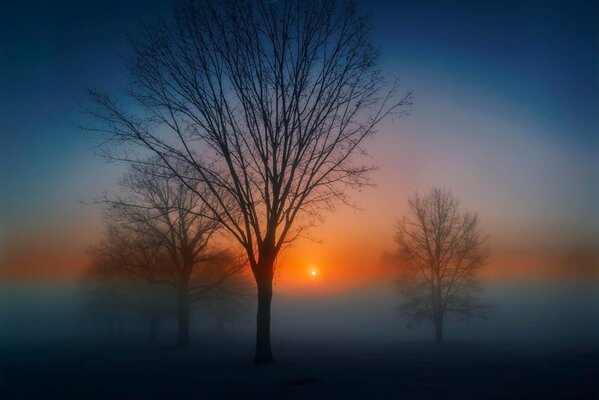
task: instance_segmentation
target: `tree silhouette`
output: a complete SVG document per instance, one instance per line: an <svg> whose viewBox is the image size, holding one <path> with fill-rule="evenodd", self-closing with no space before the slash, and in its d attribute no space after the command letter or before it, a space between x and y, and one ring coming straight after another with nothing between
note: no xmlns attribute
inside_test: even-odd
<svg viewBox="0 0 599 400"><path fill-rule="evenodd" d="M136 247L129 236L119 225L107 224L102 240L88 251L91 258L91 262L86 271L83 281L86 297L87 308L95 318L97 322L112 333L122 333L123 327L134 317L141 317L148 322L148 339L152 341L156 338L160 320L170 315L171 305L163 300L169 295L168 288L156 284L146 277L142 279L138 274L131 274L131 270L126 266L133 262L133 251ZM148 265L148 269L154 268Z"/></svg>
<svg viewBox="0 0 599 400"><path fill-rule="evenodd" d="M230 252L219 250L209 244L220 225L213 219L204 217L207 210L203 202L166 169L154 165L151 160L145 164L133 164L121 184L125 192L123 196L113 199L105 198L104 203L108 205L109 233L103 252L109 261L104 263L104 268L111 268L115 273L144 280L151 283L167 285L176 291L178 329L177 346L186 346L190 344L189 335L190 303L208 296L235 275L241 273L243 265Z"/></svg>
<svg viewBox="0 0 599 400"><path fill-rule="evenodd" d="M444 318L448 314L452 314L461 319L466 319L477 316L484 316L488 306L475 295L481 290L481 281L478 276L478 272L485 262L488 252L485 238L481 236L479 229L479 220L477 214L467 211L460 211L458 199L449 190L434 188L423 196L415 194L408 201L409 215L398 223L397 241L404 267L399 282L399 290L402 300L399 311L409 319L408 326L430 320L435 326L436 342L442 342Z"/></svg>
<svg viewBox="0 0 599 400"><path fill-rule="evenodd" d="M217 334L221 336L225 334L225 324L233 324L242 320L248 316L250 310L255 307L255 287L250 277L243 274L236 274L221 285L207 297L203 303L207 312L214 320Z"/></svg>
<svg viewBox="0 0 599 400"><path fill-rule="evenodd" d="M139 161L134 152L120 150L132 147L153 153L211 210L213 218L241 244L247 256L257 286L258 302L255 362L272 362L270 339L270 315L275 264L281 249L296 238L338 200L347 202L344 188L364 186L371 167L357 164L355 155L363 151L362 144L382 119L391 114L400 114L405 106L410 104L410 95L396 97L397 86L386 81L377 67L379 51L370 41L369 19L357 13L355 4L315 0L270 2L246 0L223 1L192 1L174 6L174 22L147 27L141 38L131 41L131 55L128 66L133 80L129 93L136 110L130 112L105 93L91 90L90 95L96 106L91 112L104 124L92 129L103 133L109 144L109 157L135 163ZM194 174L181 173L177 166L183 164ZM208 188L210 196L197 188L200 182Z"/></svg>

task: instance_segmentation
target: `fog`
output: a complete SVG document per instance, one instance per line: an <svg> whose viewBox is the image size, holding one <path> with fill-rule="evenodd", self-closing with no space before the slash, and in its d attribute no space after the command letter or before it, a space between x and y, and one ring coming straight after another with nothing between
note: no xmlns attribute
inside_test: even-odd
<svg viewBox="0 0 599 400"><path fill-rule="evenodd" d="M596 282L544 283L514 282L487 284L483 298L494 306L486 320L457 321L449 317L446 322L446 341L457 343L472 342L540 349L554 349L597 348L599 341L599 286ZM78 284L18 284L3 284L0 290L0 341L3 346L23 344L55 345L77 343L91 344L115 341L136 342L148 342L149 320L126 298L114 311L104 310L103 316L99 316L97 309L90 307L90 287ZM292 296L275 292L272 313L272 334L275 350L278 342L288 344L308 342L339 343L352 342L432 342L434 338L432 325L426 324L409 330L396 309L399 299L392 285L381 284L334 295L321 295ZM219 326L213 314L199 303L193 311L191 335L192 344L213 339L253 342L255 305ZM161 298L161 315L158 321L156 345L173 345L176 335L176 322L174 309L167 292ZM141 289L127 288L128 296Z"/></svg>

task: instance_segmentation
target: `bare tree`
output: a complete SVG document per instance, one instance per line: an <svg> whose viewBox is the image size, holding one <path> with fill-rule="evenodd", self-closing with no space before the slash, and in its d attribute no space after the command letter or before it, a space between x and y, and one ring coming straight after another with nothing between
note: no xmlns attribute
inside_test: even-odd
<svg viewBox="0 0 599 400"><path fill-rule="evenodd" d="M238 274L228 280L216 290L212 292L210 296L205 299L204 304L206 310L214 319L217 334L221 336L225 334L225 324L233 324L244 319L249 315L249 311L255 307L255 286L251 277L244 274Z"/></svg>
<svg viewBox="0 0 599 400"><path fill-rule="evenodd" d="M133 237L120 226L108 223L100 242L89 250L91 262L87 270L83 281L86 290L87 304L93 315L114 332L116 326L123 326L133 316L141 316L149 322L148 337L151 341L155 340L160 319L165 318L169 313L169 309L163 300L166 294L167 289L155 284L150 279L142 279L139 275L130 273L132 264L144 263L145 267L137 266L137 270L157 270L156 264L161 258L141 256L138 252L140 248L134 241Z"/></svg>
<svg viewBox="0 0 599 400"><path fill-rule="evenodd" d="M126 194L120 198L104 200L110 207L110 218L125 231L120 243L113 245L126 249L111 249L120 257L113 261L127 275L140 278L155 284L163 284L173 287L177 294L178 346L186 346L190 343L189 336L190 302L198 300L215 290L228 279L242 271L243 264L234 258L230 252L219 250L210 245L210 241L219 228L218 222L205 216L208 209L198 196L184 185L166 169L156 165L150 161L145 164L133 164L122 182Z"/></svg>
<svg viewBox="0 0 599 400"><path fill-rule="evenodd" d="M354 2L339 3L325 0L288 1L233 0L229 1L190 1L174 6L174 22L146 28L141 38L132 41L129 68L133 81L128 93L136 105L134 111L128 111L105 93L94 91L90 93L96 107L90 112L104 124L92 129L103 134L109 145L109 157L136 163L135 152L118 150L133 147L154 154L210 208L213 217L244 247L257 286L258 302L255 362L272 362L270 340L270 315L275 265L281 249L319 219L323 210L331 209L337 200L348 203L344 188L365 186L371 167L358 164L355 155L361 153L364 140L375 132L376 125L389 114L399 115L411 101L409 94L397 98L397 85L386 81L377 66L379 51L371 42L369 19L358 14ZM185 164L194 174L182 174L177 164ZM206 185L211 195L196 189L199 181Z"/></svg>
<svg viewBox="0 0 599 400"><path fill-rule="evenodd" d="M460 210L458 199L447 189L433 188L430 192L422 196L415 194L408 201L410 213L398 225L397 241L404 267L402 275L399 280L399 290L403 301L400 307L400 312L409 319L408 325L419 324L423 321L430 321L435 325L436 342L443 342L443 327L444 319L447 314L452 314L462 320L477 316L484 316L488 306L475 295L481 290L481 281L478 276L478 272L485 262L488 253L487 240L480 235L478 217L476 213Z"/></svg>
<svg viewBox="0 0 599 400"><path fill-rule="evenodd" d="M101 328L112 334L122 334L124 320L128 318L126 314L131 308L123 306L128 302L125 294L129 292L122 287L130 282L129 277L121 274L116 255L125 250L127 246L119 239L121 231L116 227L107 225L100 242L88 250L91 261L82 280L85 290L85 303L88 311Z"/></svg>

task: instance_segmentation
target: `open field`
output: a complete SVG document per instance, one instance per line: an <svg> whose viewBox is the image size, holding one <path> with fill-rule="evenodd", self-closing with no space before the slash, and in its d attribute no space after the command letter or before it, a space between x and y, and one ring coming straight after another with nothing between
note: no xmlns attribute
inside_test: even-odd
<svg viewBox="0 0 599 400"><path fill-rule="evenodd" d="M549 399L596 398L599 394L599 354L596 350L582 349L515 348L488 344L449 344L440 347L420 342L371 343L361 342L337 344L328 342L275 343L276 363L267 367L251 365L252 343L237 341L199 344L185 350L162 346L119 344L96 346L73 345L3 349L1 357L2 379L0 393L1 399L26 399L33 398L56 399L72 398L87 399L248 399L259 398L300 399L361 398L398 399L456 398L461 399Z"/></svg>

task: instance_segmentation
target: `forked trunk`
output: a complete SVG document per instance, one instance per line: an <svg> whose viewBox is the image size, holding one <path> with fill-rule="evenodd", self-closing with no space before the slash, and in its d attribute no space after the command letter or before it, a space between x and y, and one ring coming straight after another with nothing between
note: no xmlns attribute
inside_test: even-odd
<svg viewBox="0 0 599 400"><path fill-rule="evenodd" d="M189 332L189 298L186 290L178 290L177 297L177 307L178 329L176 345L178 347L185 347L190 345Z"/></svg>

